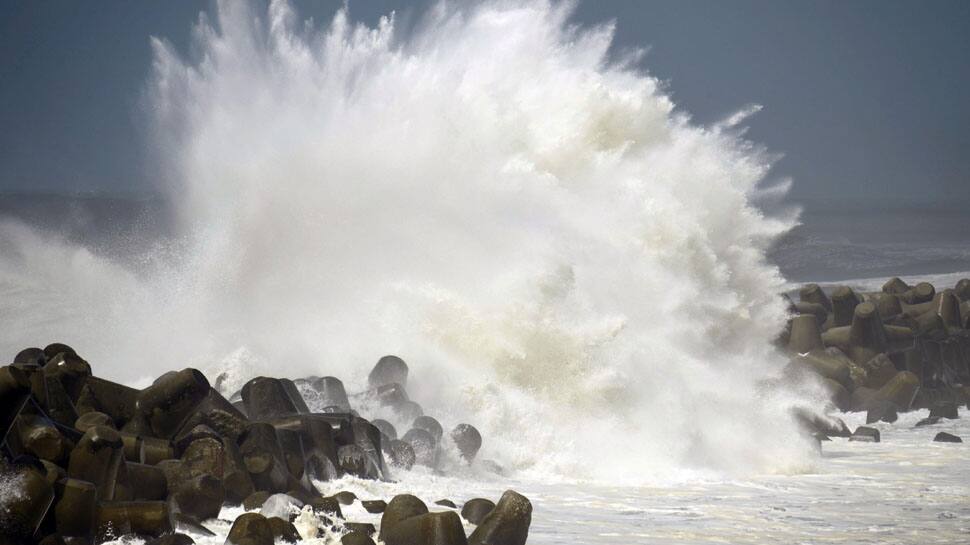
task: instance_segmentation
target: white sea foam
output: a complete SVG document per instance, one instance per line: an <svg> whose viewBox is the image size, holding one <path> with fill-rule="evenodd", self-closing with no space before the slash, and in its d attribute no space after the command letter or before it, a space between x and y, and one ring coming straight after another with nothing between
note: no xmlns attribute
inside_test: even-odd
<svg viewBox="0 0 970 545"><path fill-rule="evenodd" d="M11 509L12 505L19 500L23 499L25 491L24 487L25 485L23 474L4 465L0 469L0 522L6 521L12 514Z"/></svg>
<svg viewBox="0 0 970 545"><path fill-rule="evenodd" d="M248 369L235 375L336 375L355 392L379 355L398 353L412 366L411 395L448 427L465 420L481 428L486 441L481 454L522 475L633 481L710 472L783 472L807 467L813 456L786 415L794 396L755 387L783 366L769 344L784 322L783 279L764 257L765 249L792 221L766 217L751 200L778 193L763 186L771 157L741 137L742 114L716 126L698 126L678 112L658 81L637 68L637 56L610 59L611 27L578 28L569 22L570 5L541 2L487 2L463 8L440 4L410 33L399 33L391 16L372 29L352 22L342 10L323 30L305 22L285 2L273 1L265 11L240 2L221 2L196 24L190 56L182 55L163 40L154 40L154 68L145 96L157 166L179 217L179 236L168 247L152 249L136 270L8 224L2 228L0 276L5 302L2 346L8 351L57 339L75 345L99 374L131 382L190 365L215 373L244 360Z"/></svg>

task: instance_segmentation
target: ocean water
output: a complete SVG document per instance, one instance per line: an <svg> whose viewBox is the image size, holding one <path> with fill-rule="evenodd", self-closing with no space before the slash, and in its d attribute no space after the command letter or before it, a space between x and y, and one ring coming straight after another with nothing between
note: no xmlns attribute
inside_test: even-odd
<svg viewBox="0 0 970 545"><path fill-rule="evenodd" d="M895 276L905 277L916 275L957 273L970 270L970 244L966 241L970 229L970 213L960 208L910 206L894 208L881 207L853 208L838 202L816 202L805 206L800 218L800 224L780 239L768 254L790 282L840 282L844 280L889 278Z"/></svg>
<svg viewBox="0 0 970 545"><path fill-rule="evenodd" d="M324 491L348 489L370 499L411 491L426 500L491 497L511 487L533 499L532 543L959 542L967 538L967 447L930 443L931 429L912 430L919 413L904 415L877 445L832 441L819 454L788 416L792 407L821 408L823 395L815 383L764 386L786 363L770 346L787 312L777 294L804 280L881 284L883 274L913 275L970 271L958 234L964 218L953 215L938 228L884 237L900 216L874 214L867 232L858 213L814 220L777 205L785 187L770 184L771 153L742 136L746 110L712 126L699 126L675 109L661 84L629 58L610 57L611 28L573 26L568 4L535 1L440 5L408 31L398 31L392 16L369 29L343 14L324 24L306 22L284 1L268 5L221 1L194 26L194 42L186 54L159 37L152 40L155 58L143 100L154 168L164 175L152 199L7 195L0 200L0 350L12 356L23 347L59 341L73 345L99 376L141 387L165 370L192 366L237 387L253 376L338 375L351 393L363 391L370 368L382 354L397 353L411 365L408 393L449 429L460 421L475 424L485 437L481 456L503 467L449 465L443 476L419 470L398 474L395 484L348 480L319 484ZM222 544L228 523L208 521L219 536L198 541ZM967 435L966 418L936 426ZM365 417L397 418L374 407L360 407ZM353 507L346 511L357 520L374 519Z"/></svg>

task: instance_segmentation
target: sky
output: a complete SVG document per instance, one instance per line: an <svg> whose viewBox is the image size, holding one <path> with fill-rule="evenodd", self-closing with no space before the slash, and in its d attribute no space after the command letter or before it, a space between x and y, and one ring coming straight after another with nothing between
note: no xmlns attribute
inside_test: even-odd
<svg viewBox="0 0 970 545"><path fill-rule="evenodd" d="M664 81L676 104L700 123L712 123L753 102L764 109L749 121L749 138L782 155L771 176L795 180L788 200L813 208L921 207L948 208L970 207L970 1L903 2L892 0L814 1L732 0L589 0L579 3L573 20L584 25L615 21L617 53L628 48L648 48L642 67ZM191 25L210 2L169 2L5 0L0 8L0 194L32 192L140 195L152 192L144 154L144 120L138 101L151 67L150 36L165 37L179 48L187 47ZM371 23L394 9L404 20L421 13L426 1L349 0L351 17ZM300 14L326 22L343 1L294 1Z"/></svg>

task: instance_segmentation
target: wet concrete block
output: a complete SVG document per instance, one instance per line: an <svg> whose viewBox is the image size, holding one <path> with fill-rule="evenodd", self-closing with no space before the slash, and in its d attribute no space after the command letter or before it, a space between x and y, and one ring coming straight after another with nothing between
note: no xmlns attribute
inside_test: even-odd
<svg viewBox="0 0 970 545"><path fill-rule="evenodd" d="M76 404L77 411L80 416L90 412L98 412L106 414L113 419L115 428L120 428L134 416L137 402L138 391L132 388L103 379L95 377L88 377L80 391Z"/></svg>
<svg viewBox="0 0 970 545"><path fill-rule="evenodd" d="M250 419L256 421L264 421L279 417L289 416L301 413L291 394L290 388L279 379L268 377L256 377L245 384L241 391L242 400Z"/></svg>
<svg viewBox="0 0 970 545"><path fill-rule="evenodd" d="M183 424L190 415L208 395L211 388L205 376L197 369L187 368L180 371L166 373L154 381L152 385L139 392L137 397L138 409L145 418L155 437L171 439L179 432Z"/></svg>
<svg viewBox="0 0 970 545"><path fill-rule="evenodd" d="M496 544L501 543L505 545L525 545L531 521L532 507L531 503L528 499L514 491L509 490L504 493L495 507L481 522L469 537L469 544L477 545Z"/></svg>
<svg viewBox="0 0 970 545"><path fill-rule="evenodd" d="M380 526L379 540L386 541L387 534L398 524L406 519L428 513L428 509L424 502L415 496L408 494L401 494L394 497L387 505L382 516Z"/></svg>
<svg viewBox="0 0 970 545"><path fill-rule="evenodd" d="M459 516L453 511L444 512L428 513L407 518L397 523L385 533L383 533L383 542L387 545L466 545L468 542ZM490 543L506 543L503 541L491 541Z"/></svg>
<svg viewBox="0 0 970 545"><path fill-rule="evenodd" d="M98 489L99 497L103 501L108 501L114 499L116 482L120 466L124 460L123 442L119 433L115 430L105 426L95 426L87 430L70 455L68 469L69 477L93 483Z"/></svg>
<svg viewBox="0 0 970 545"><path fill-rule="evenodd" d="M108 502L102 501L99 506L98 515L98 529L97 534L103 538L110 535L117 536L125 534L135 534L156 537L174 531L174 522L168 503L163 501L146 501Z"/></svg>
<svg viewBox="0 0 970 545"><path fill-rule="evenodd" d="M368 383L372 388L391 384L399 384L406 387L408 376L408 367L404 360L399 357L392 355L388 355L379 359L370 373L368 377Z"/></svg>
<svg viewBox="0 0 970 545"><path fill-rule="evenodd" d="M463 506L461 512L462 517L472 524L479 525L494 508L496 504L490 500L482 498L475 498L466 502Z"/></svg>
<svg viewBox="0 0 970 545"><path fill-rule="evenodd" d="M55 508L56 531L64 536L73 536L91 538L95 533L98 516L98 504L99 500L96 486L92 483L76 479L67 478L60 481L55 485L58 499Z"/></svg>
<svg viewBox="0 0 970 545"><path fill-rule="evenodd" d="M168 497L169 493L165 472L156 466L131 462L126 462L126 468L128 475L128 479L132 483L133 499L150 501L163 500Z"/></svg>

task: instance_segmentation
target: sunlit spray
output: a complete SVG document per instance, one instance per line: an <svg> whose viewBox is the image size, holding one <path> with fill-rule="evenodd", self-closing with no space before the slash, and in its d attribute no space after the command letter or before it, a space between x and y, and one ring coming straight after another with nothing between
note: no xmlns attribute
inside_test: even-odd
<svg viewBox="0 0 970 545"><path fill-rule="evenodd" d="M810 454L787 413L793 396L758 388L759 381L778 374L785 362L770 345L786 320L781 277L764 252L792 221L766 217L752 202L762 191L772 157L740 136L745 112L714 126L699 126L675 109L662 84L639 69L640 55L611 56L612 26L581 28L570 22L571 5L545 2L489 2L463 8L441 4L405 33L390 15L373 28L354 23L343 10L324 28L304 21L285 2L273 1L266 10L238 2L220 2L196 23L188 55L160 39L153 39L154 63L144 96L154 163L177 219L177 237L158 248L139 248L139 267L99 258L97 254L8 224L3 228L1 273L6 287L4 350L60 339L77 347L100 375L135 382L168 369L196 366L213 377L227 369L237 382L258 374L281 376L335 375L353 391L365 388L367 372L382 354L398 354L411 365L410 395L447 426L469 421L483 431L483 454L521 475L539 474L632 481L686 471L785 471L805 465Z"/></svg>

